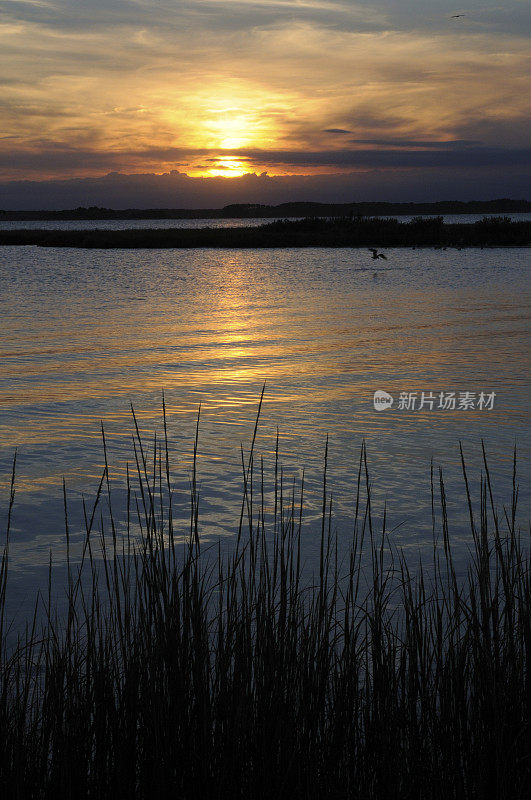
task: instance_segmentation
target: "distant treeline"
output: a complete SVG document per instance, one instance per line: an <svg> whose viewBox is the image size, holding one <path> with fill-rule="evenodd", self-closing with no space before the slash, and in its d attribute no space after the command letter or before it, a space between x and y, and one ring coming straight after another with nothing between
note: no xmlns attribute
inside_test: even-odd
<svg viewBox="0 0 531 800"><path fill-rule="evenodd" d="M531 221L513 221L508 217L486 217L475 223L444 224L443 217L416 217L405 224L394 218L360 217L338 219L307 218L300 220L280 220L260 226L233 228L96 230L60 230L26 229L0 231L0 245L33 245L53 247L100 248L289 248L314 247L487 247L528 246L531 241Z"/></svg>
<svg viewBox="0 0 531 800"><path fill-rule="evenodd" d="M24 220L128 219L266 218L315 217L330 217L408 215L491 214L531 213L531 202L526 200L496 199L489 201L444 201L429 203L405 203L371 202L332 204L313 202L294 202L277 205L245 204L232 204L219 209L130 209L118 210L95 206L56 211L0 211L0 219L9 221Z"/></svg>

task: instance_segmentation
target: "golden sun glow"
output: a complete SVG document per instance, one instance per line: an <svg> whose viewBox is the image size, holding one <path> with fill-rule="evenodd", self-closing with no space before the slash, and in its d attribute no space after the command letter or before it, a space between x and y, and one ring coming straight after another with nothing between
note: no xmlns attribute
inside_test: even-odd
<svg viewBox="0 0 531 800"><path fill-rule="evenodd" d="M213 144L222 149L231 149L248 146L252 143L258 127L257 122L253 117L252 112L247 112L237 107L230 107L209 109L211 117L205 121L209 135L216 140Z"/></svg>
<svg viewBox="0 0 531 800"><path fill-rule="evenodd" d="M232 149L242 147L248 142L244 137L239 137L232 137L226 138L222 140L220 145L221 149Z"/></svg>
<svg viewBox="0 0 531 800"><path fill-rule="evenodd" d="M207 158L208 163L203 163L192 166L187 172L192 176L215 177L239 177L251 171L252 167L246 158L241 159L232 153L224 156L222 151L231 151L249 147L259 147L269 140L272 132L264 130L264 123L255 115L253 103L249 112L240 106L236 99L232 102L225 97L224 101L214 99L202 115L201 124L197 130L195 143L212 150L212 155Z"/></svg>
<svg viewBox="0 0 531 800"><path fill-rule="evenodd" d="M215 161L210 169L206 171L202 169L202 174L214 177L218 177L222 176L229 177L238 177L250 171L249 164L245 161L240 160L236 158L220 158Z"/></svg>
<svg viewBox="0 0 531 800"><path fill-rule="evenodd" d="M165 121L175 132L172 145L200 151L190 162L182 165L190 177L239 177L247 173L263 171L264 167L243 155L239 157L238 150L268 150L279 145L285 135L285 116L292 118L296 108L296 98L285 92L273 92L252 81L233 80L217 82L206 86L187 98L184 106L171 97L167 98Z"/></svg>

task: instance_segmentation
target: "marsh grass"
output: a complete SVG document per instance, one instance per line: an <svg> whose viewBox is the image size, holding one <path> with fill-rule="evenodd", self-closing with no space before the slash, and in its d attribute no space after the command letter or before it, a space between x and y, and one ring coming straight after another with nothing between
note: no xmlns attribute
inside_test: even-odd
<svg viewBox="0 0 531 800"><path fill-rule="evenodd" d="M395 218L367 217L285 219L250 227L139 229L114 230L110 229L76 230L26 229L0 230L0 246L21 245L34 245L47 247L99 248L103 249L122 248L223 248L236 249L240 248L367 247L481 247L528 247L531 241L531 221L513 221L508 217L494 217L471 223L445 223L442 216L425 218L417 216L408 222L400 222Z"/></svg>
<svg viewBox="0 0 531 800"><path fill-rule="evenodd" d="M254 800L285 798L434 798L527 798L531 783L530 732L531 658L529 544L516 527L518 493L515 460L512 498L503 510L496 508L486 458L479 497L473 499L463 458L463 477L469 506L471 558L463 575L454 566L443 476L432 471L433 555L431 565L412 565L391 542L385 521L376 528L365 448L361 446L348 556L340 559L325 457L319 558L313 577L304 569L304 487L285 480L277 453L272 477L254 451L256 428L248 455L242 452L243 498L231 548L202 544L195 444L190 490L190 519L185 531L176 521L165 415L164 436L147 447L136 427L134 468L127 477L127 507L122 517L115 511L104 438L105 466L93 505L86 507L82 559L71 558L67 495L65 490L65 523L68 548L67 608L63 615L54 610L51 581L17 643L7 648L6 620L1 616L0 781L5 798L250 798ZM9 530L16 478L13 472L6 547L0 569L0 600L4 608L8 578ZM272 484L275 506L269 510L264 497Z"/></svg>

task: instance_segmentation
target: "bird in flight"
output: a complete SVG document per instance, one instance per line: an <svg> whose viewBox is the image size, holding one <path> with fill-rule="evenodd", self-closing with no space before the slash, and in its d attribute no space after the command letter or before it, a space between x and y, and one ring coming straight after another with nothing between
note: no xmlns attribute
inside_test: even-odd
<svg viewBox="0 0 531 800"><path fill-rule="evenodd" d="M372 258L375 259L381 258L387 260L387 256L385 254L377 252L377 248L368 248L369 250L372 254Z"/></svg>
<svg viewBox="0 0 531 800"><path fill-rule="evenodd" d="M457 18L464 17L467 15L463 14L455 14L457 15L452 15L451 18Z"/></svg>

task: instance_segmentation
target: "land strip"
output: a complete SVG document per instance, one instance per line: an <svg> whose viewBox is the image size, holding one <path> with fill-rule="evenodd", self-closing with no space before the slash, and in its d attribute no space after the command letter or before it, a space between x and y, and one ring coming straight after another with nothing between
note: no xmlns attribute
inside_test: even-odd
<svg viewBox="0 0 531 800"><path fill-rule="evenodd" d="M88 230L56 230L36 229L0 230L0 246L22 245L103 249L221 248L237 249L244 248L365 247L527 247L531 242L531 221L513 221L508 217L489 217L473 223L444 223L442 217L428 218L418 217L406 223L394 219L360 217L335 219L311 218L299 220L280 220L261 226L233 228L165 229L152 228L119 230L92 229Z"/></svg>

